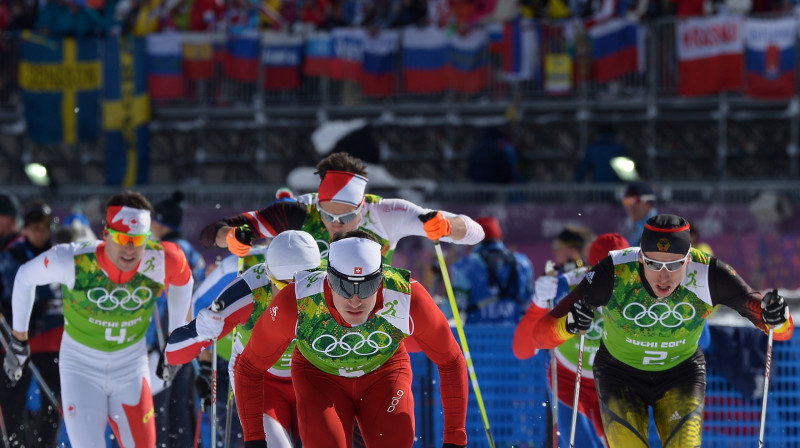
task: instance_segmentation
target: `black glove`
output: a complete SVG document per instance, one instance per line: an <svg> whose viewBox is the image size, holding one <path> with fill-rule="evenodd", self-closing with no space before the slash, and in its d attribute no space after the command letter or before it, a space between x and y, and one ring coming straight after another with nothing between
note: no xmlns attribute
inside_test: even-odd
<svg viewBox="0 0 800 448"><path fill-rule="evenodd" d="M764 322L771 327L778 327L788 320L789 314L788 306L784 298L778 294L776 289L774 289L765 295L761 305L762 311L761 315Z"/></svg>
<svg viewBox="0 0 800 448"><path fill-rule="evenodd" d="M194 381L195 390L201 402L201 406L205 412L212 401L212 363L209 361L199 361L199 369Z"/></svg>
<svg viewBox="0 0 800 448"><path fill-rule="evenodd" d="M4 358L3 367L6 374L11 381L12 385L16 383L22 376L30 358L30 350L28 341L21 341L12 335L9 339L7 351Z"/></svg>
<svg viewBox="0 0 800 448"><path fill-rule="evenodd" d="M466 445L460 445L449 443L444 443L442 447L445 448L465 448L468 446Z"/></svg>
<svg viewBox="0 0 800 448"><path fill-rule="evenodd" d="M156 375L165 382L170 381L174 378L178 371L183 365L172 365L168 364L165 358L165 352L161 352L157 365L156 370Z"/></svg>
<svg viewBox="0 0 800 448"><path fill-rule="evenodd" d="M588 304L586 298L584 298L573 302L568 312L566 328L571 334L588 331L594 318L594 307Z"/></svg>
<svg viewBox="0 0 800 448"><path fill-rule="evenodd" d="M237 227L235 233L235 238L241 243L248 246L252 246L252 242L254 238L255 233L249 225L245 224Z"/></svg>

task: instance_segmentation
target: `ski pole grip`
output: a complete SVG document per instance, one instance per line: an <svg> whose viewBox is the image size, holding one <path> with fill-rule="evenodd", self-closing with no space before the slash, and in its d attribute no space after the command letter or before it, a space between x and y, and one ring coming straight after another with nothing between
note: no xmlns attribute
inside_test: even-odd
<svg viewBox="0 0 800 448"><path fill-rule="evenodd" d="M223 310L225 306L224 302L218 299L217 299L212 302L212 303L210 307L211 311L215 312L219 312Z"/></svg>
<svg viewBox="0 0 800 448"><path fill-rule="evenodd" d="M418 216L419 220L424 223L434 218L436 215L438 211L434 210L427 213Z"/></svg>

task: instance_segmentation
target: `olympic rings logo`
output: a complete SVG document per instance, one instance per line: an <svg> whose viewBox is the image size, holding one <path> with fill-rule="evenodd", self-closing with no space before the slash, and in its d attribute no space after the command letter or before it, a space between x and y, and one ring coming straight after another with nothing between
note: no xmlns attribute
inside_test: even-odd
<svg viewBox="0 0 800 448"><path fill-rule="evenodd" d="M639 326L643 328L648 328L658 323L667 328L674 328L694 318L696 314L694 307L687 302L683 302L676 304L672 309L667 303L656 303L647 308L642 303L634 302L627 305L623 310L623 317L634 322ZM680 311L688 311L689 316L684 316Z"/></svg>
<svg viewBox="0 0 800 448"><path fill-rule="evenodd" d="M585 337L589 340L597 340L601 339L602 335L602 325L604 319L600 318L595 320L590 324L590 328L586 332Z"/></svg>
<svg viewBox="0 0 800 448"><path fill-rule="evenodd" d="M140 286L131 291L123 288L116 288L110 292L103 287L92 288L87 291L87 298L101 309L106 311L113 310L119 307L127 311L134 311L140 308L152 298L152 292L148 287Z"/></svg>
<svg viewBox="0 0 800 448"><path fill-rule="evenodd" d="M336 358L343 357L351 353L354 353L361 356L366 356L378 353L379 350L389 347L393 342L391 336L385 332L377 330L371 333L365 338L363 334L356 332L351 332L344 335L338 341L335 336L328 334L321 335L314 340L311 345L312 349L325 355L332 358ZM381 341L386 342L381 345Z"/></svg>

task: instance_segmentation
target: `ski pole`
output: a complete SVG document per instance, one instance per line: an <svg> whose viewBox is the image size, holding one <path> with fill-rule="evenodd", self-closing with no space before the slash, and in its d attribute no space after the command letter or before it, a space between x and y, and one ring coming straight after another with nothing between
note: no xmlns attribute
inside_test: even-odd
<svg viewBox="0 0 800 448"><path fill-rule="evenodd" d="M211 442L213 447L216 447L216 423L217 386L217 340L216 338L212 340L212 359L211 364L212 372L211 391L212 395L210 411L211 429Z"/></svg>
<svg viewBox="0 0 800 448"><path fill-rule="evenodd" d="M551 385L552 389L551 393L552 433L552 440L553 448L558 448L559 443L558 434L558 386L557 369L556 348L551 349ZM550 300L550 310L554 309L554 300Z"/></svg>
<svg viewBox="0 0 800 448"><path fill-rule="evenodd" d="M471 381L481 413L486 434L490 448L495 448L495 444L492 435L487 415L469 350L454 295L443 253L439 241L435 239L434 244L440 266L442 277L452 310L464 356L466 361ZM435 214L434 211L424 215L420 215L419 219L424 222L432 218Z"/></svg>
<svg viewBox="0 0 800 448"><path fill-rule="evenodd" d="M160 314L158 308L158 303L156 303L153 308L154 318L154 324L156 329L157 341L159 345L160 356L164 356L163 364L164 363L163 369L167 369L167 362L166 357L164 352L165 348L165 340L161 323ZM168 381L163 379L163 387L166 388Z"/></svg>
<svg viewBox="0 0 800 448"><path fill-rule="evenodd" d="M569 448L574 448L574 444L577 422L577 417L579 402L580 385L582 374L582 367L585 338L585 331L582 331L580 335L578 357L573 404L573 408L569 444Z"/></svg>
<svg viewBox="0 0 800 448"><path fill-rule="evenodd" d="M769 381L771 366L774 330L770 327L768 331L768 339L764 379L764 384L762 400L762 404L759 434L758 448L762 448L763 446L765 428Z"/></svg>
<svg viewBox="0 0 800 448"><path fill-rule="evenodd" d="M39 385L40 388L51 402L61 417L63 417L63 413L60 402L45 381L39 370L29 358L28 363L28 367ZM12 331L4 317L0 315L0 325L4 331L9 334L13 335ZM8 349L8 343L2 330L0 332L0 342L7 353Z"/></svg>
<svg viewBox="0 0 800 448"><path fill-rule="evenodd" d="M232 420L232 410L235 398L233 384L233 378L230 376L228 384L228 397L226 407L226 417L224 441L224 448L229 448ZM245 269L244 258L240 257L238 261L237 272L237 277L240 277ZM232 329L232 345L236 344L237 329L238 325Z"/></svg>

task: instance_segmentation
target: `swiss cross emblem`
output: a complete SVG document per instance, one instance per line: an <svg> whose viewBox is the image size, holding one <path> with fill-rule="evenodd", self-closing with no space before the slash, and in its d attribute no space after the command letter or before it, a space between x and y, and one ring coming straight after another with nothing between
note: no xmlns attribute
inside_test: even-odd
<svg viewBox="0 0 800 448"><path fill-rule="evenodd" d="M361 268L363 267L354 267L354 274L362 274L363 269Z"/></svg>
<svg viewBox="0 0 800 448"><path fill-rule="evenodd" d="M49 264L49 260L46 256L44 259L44 264L45 268L47 268Z"/></svg>

